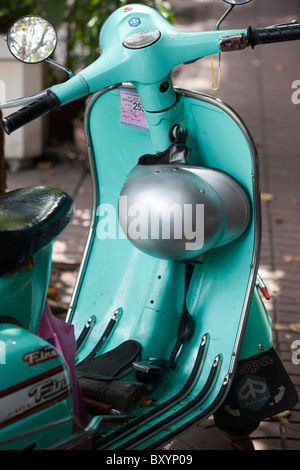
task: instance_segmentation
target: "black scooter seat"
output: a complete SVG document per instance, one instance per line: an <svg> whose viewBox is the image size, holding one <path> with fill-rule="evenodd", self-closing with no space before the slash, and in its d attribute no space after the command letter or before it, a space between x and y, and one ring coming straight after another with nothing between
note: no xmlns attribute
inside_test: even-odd
<svg viewBox="0 0 300 470"><path fill-rule="evenodd" d="M71 197L67 193L53 187L41 186L32 186L25 188L19 189L0 195L0 274L22 263L48 244L61 233L68 224L72 218L73 210L73 202Z"/></svg>

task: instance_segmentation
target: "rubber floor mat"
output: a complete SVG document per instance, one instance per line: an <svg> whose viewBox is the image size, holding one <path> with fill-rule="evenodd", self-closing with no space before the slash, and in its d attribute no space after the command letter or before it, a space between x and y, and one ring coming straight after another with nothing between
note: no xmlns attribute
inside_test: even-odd
<svg viewBox="0 0 300 470"><path fill-rule="evenodd" d="M105 380L109 380L117 377L130 368L132 363L138 359L141 351L141 347L139 343L133 340L128 340L112 350L100 356L81 363L75 368L78 375L89 378Z"/></svg>

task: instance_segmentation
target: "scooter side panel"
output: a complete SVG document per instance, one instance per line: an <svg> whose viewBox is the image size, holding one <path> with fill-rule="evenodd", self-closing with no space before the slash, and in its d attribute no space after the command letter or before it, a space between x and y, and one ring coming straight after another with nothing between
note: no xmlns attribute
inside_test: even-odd
<svg viewBox="0 0 300 470"><path fill-rule="evenodd" d="M257 164L255 150L247 130L230 109L204 95L190 96L180 91L178 98L178 115L173 114L170 126L180 123L185 116L189 134L188 146L192 148L190 164L217 168L232 174L248 191L253 209L249 226L242 236L229 245L211 250L194 270L187 298L187 306L195 321L195 332L180 354L175 371L153 396L158 404L180 391L190 376L203 335L208 335L209 343L204 364L189 393L151 422L154 426L153 433L159 436L160 430L167 426L176 428L181 419L188 420L198 416L200 420L210 415L226 395L226 389L234 369L241 345L241 339L245 328L255 282L258 258L260 232ZM118 224L113 231L108 223L117 220L118 197L124 180L141 155L153 152L150 135L121 125L120 114L120 91L116 89L95 97L89 108L89 141L92 145L91 154L95 184L98 189L95 200L94 218L89 245L74 301L73 312L70 319L75 326L75 334L79 335L87 320L93 314L97 318L95 326L79 355L79 361L90 352L105 329L115 309L123 307L123 315L116 327L112 336L107 340L101 353L110 350L129 338L140 342L142 346L142 358L153 357L168 358L176 339L178 322L182 309L184 293L184 264L156 259L139 252L119 231ZM142 440L147 441L152 426L140 427L137 438L128 431L133 440L127 445L134 448ZM106 211L112 210L108 219L102 211L104 203ZM103 228L106 222L107 238L103 237ZM117 445L127 446L125 437L123 443L119 440Z"/></svg>
<svg viewBox="0 0 300 470"><path fill-rule="evenodd" d="M0 291L2 302L2 311L0 316L13 319L16 323L34 333L37 331L43 310L46 298L46 294L50 276L51 264L52 242L35 254L33 258L27 264L20 266L0 277Z"/></svg>
<svg viewBox="0 0 300 470"><path fill-rule="evenodd" d="M45 341L24 329L16 326L2 323L0 327L0 345L3 353L0 362L0 450L43 449L56 443L72 433L73 399L71 382L63 359L58 351Z"/></svg>

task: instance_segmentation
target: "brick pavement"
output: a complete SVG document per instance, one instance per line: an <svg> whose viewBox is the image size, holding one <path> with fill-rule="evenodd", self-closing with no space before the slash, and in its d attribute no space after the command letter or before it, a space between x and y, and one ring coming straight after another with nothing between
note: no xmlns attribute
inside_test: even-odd
<svg viewBox="0 0 300 470"><path fill-rule="evenodd" d="M291 360L291 343L300 338L300 291L299 287L300 275L300 198L298 177L300 166L299 153L300 105L293 104L291 98L293 81L300 80L299 41L294 43L262 46L237 53L222 56L221 84L217 93L211 89L211 70L209 58L175 69L174 80L177 86L201 91L218 97L236 109L248 126L258 147L261 171L263 226L262 250L260 270L272 296L267 306L274 322L274 338L276 347L295 385L300 389L300 365L294 365ZM59 160L52 168L28 169L16 174L8 174L9 189L27 185L43 183L63 187L75 198L76 213L73 222L55 244L55 262L69 262L70 272L77 263L84 246L92 200L90 175L86 172L85 165L77 159L68 159ZM250 449L261 450L300 449L300 405L291 412L287 422L267 420L247 439L232 439L216 429L212 420L200 424L171 443L169 447L175 450L235 450ZM235 8L221 28L246 27L250 24L255 27L270 25L300 18L299 0L284 2L280 0L254 0L249 5ZM213 29L216 21L225 10L226 6L221 0L171 0L171 4L177 9L177 27L184 29Z"/></svg>

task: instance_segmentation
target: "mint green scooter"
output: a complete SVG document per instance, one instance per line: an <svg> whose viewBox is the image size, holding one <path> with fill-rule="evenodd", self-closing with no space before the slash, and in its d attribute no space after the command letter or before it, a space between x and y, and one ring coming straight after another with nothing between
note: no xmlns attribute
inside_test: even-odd
<svg viewBox="0 0 300 470"><path fill-rule="evenodd" d="M300 26L296 22L261 29L219 30L221 22L234 6L251 0L225 0L230 6L213 31L187 32L176 29L157 11L143 5L133 4L120 8L109 17L100 33L101 54L98 60L65 82L33 96L3 104L0 108L27 105L2 120L2 128L9 134L34 119L84 96L90 95L85 117L86 133L94 190L93 215L83 259L65 323L74 327L76 343L74 358L76 375L89 417L88 425L82 425L75 416L70 366L61 352L39 334L50 271L52 241L66 226L72 218L72 202L67 193L48 187L23 188L0 196L0 285L1 299L0 324L0 449L69 449L88 439L93 448L111 450L139 450L160 448L193 425L213 415L217 426L228 433L249 434L264 419L296 405L297 393L273 348L271 321L261 296L268 293L258 273L261 239L261 215L257 151L250 134L240 117L226 104L211 96L173 87L171 74L173 67L211 54L242 50L259 44L300 39ZM38 17L23 17L11 26L8 36L8 46L17 58L29 63L41 61L52 54L56 35L49 23ZM33 47L38 37L40 47Z"/></svg>

